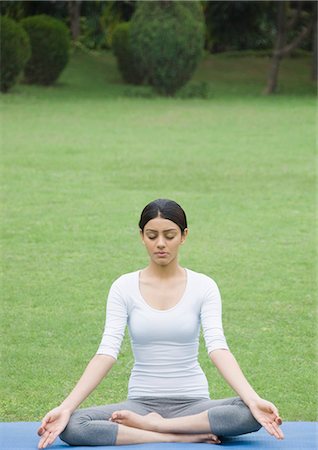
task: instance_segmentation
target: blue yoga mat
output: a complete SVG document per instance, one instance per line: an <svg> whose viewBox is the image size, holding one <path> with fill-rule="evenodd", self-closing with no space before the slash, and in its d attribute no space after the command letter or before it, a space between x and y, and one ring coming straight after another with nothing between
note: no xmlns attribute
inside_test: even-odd
<svg viewBox="0 0 318 450"><path fill-rule="evenodd" d="M64 443L59 439L49 448L53 450L98 450L183 450L195 450L220 449L229 447L233 449L246 450L258 450L262 449L270 450L274 449L287 450L318 450L317 422L287 422L281 425L286 438L281 442L268 435L263 428L259 432L234 438L225 439L221 445L205 444L165 443L140 444L134 445L87 447L88 446L75 447L71 447ZM16 422L12 423L0 423L0 450L36 450L39 439L36 433L40 423L30 422Z"/></svg>

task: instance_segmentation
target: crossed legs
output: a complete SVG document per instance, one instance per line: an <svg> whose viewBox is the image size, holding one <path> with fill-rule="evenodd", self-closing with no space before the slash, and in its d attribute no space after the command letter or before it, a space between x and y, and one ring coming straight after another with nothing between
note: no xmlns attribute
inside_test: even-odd
<svg viewBox="0 0 318 450"><path fill-rule="evenodd" d="M159 414L153 412L141 402L129 401L118 404L77 410L73 414L68 425L60 436L62 440L71 445L112 445L135 444L151 442L197 442L216 443L220 442L217 436L222 436L242 434L258 430L260 426L255 420L243 402L239 399L227 399L222 401L205 400L196 402L188 408L184 408L180 413L181 417L164 418Z"/></svg>
<svg viewBox="0 0 318 450"><path fill-rule="evenodd" d="M189 434L208 433L212 432L219 436L232 436L244 434L257 431L262 427L252 415L249 409L240 398L234 398L218 402L212 401L212 407L195 414L171 418L165 418L155 412L144 416L138 414L132 411L124 410L115 411L112 415L110 420L117 423L130 427L162 433L185 433ZM203 409L207 406L202 401L202 405L196 405ZM221 442L217 438L215 441Z"/></svg>

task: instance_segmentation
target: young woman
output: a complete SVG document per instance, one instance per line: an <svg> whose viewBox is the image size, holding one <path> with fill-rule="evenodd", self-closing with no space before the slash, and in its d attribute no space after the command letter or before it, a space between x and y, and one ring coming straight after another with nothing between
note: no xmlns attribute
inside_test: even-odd
<svg viewBox="0 0 318 450"><path fill-rule="evenodd" d="M38 432L40 436L39 448L46 448L60 435L61 439L71 445L116 445L155 442L193 442L220 443L222 437L238 435L258 431L262 426L277 439L284 439L280 426L282 422L277 409L273 404L259 397L247 381L234 357L227 346L222 327L220 294L214 281L207 276L182 267L178 264L178 253L188 234L186 215L180 205L170 200L159 199L148 204L142 212L139 224L141 238L149 255L149 265L142 270L126 274L117 279L111 287L107 301L106 324L102 340L96 355L92 358L75 388L63 402L44 417ZM122 403L76 410L108 373L117 359L126 326L128 325L135 361L129 382L128 399ZM199 342L200 326L202 326L208 353L212 362L239 397L220 400L210 400L207 380L197 360Z"/></svg>

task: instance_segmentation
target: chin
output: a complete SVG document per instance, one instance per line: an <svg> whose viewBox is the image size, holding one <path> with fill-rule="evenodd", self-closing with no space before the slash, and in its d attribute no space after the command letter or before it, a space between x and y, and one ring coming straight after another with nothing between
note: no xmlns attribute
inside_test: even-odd
<svg viewBox="0 0 318 450"><path fill-rule="evenodd" d="M160 266L165 266L170 265L168 264L172 261L168 260L161 260L155 259L157 260L152 261L156 264Z"/></svg>

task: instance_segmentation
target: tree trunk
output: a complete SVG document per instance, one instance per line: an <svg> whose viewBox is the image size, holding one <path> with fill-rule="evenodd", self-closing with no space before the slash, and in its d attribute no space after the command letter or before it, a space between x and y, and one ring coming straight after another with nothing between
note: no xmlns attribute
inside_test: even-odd
<svg viewBox="0 0 318 450"><path fill-rule="evenodd" d="M74 42L78 39L80 32L80 11L81 1L69 1L68 4L70 23L70 27L72 38Z"/></svg>
<svg viewBox="0 0 318 450"><path fill-rule="evenodd" d="M313 81L317 81L317 62L318 64L317 57L317 3L315 2L314 10L313 37L313 58L312 75L312 79Z"/></svg>
<svg viewBox="0 0 318 450"><path fill-rule="evenodd" d="M317 77L317 22L316 18L317 12L317 4L315 4L313 15L310 16L307 23L293 40L288 45L286 41L287 37L287 31L298 21L301 10L301 4L298 2L297 12L294 13L294 16L291 21L287 24L286 19L286 11L288 7L288 1L279 1L277 4L277 30L275 46L268 78L267 86L265 90L265 94L273 94L277 89L279 68L281 60L299 46L304 39L311 32L314 26L313 35L314 33L314 48L313 77Z"/></svg>
<svg viewBox="0 0 318 450"><path fill-rule="evenodd" d="M275 93L277 89L279 68L282 57L280 51L284 47L286 40L286 12L287 2L283 1L279 1L277 4L277 29L275 47L273 54L271 65L268 78L267 86L265 90L265 94L270 94Z"/></svg>
<svg viewBox="0 0 318 450"><path fill-rule="evenodd" d="M269 73L267 86L265 92L268 95L276 92L277 90L279 69L282 58L281 56L277 55L273 55L273 56Z"/></svg>

